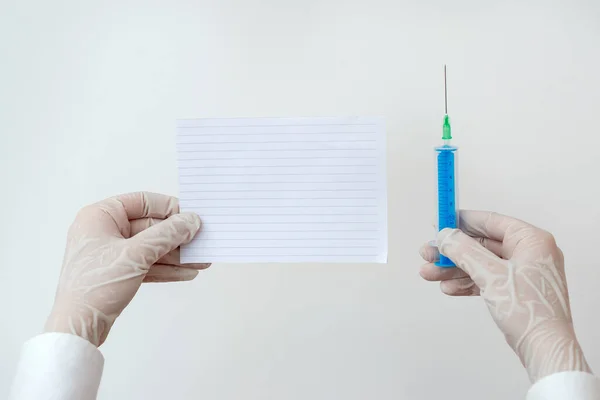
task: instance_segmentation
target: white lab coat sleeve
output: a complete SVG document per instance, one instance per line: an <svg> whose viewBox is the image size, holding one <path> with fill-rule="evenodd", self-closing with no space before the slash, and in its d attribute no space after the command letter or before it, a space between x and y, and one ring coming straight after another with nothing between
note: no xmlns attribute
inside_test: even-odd
<svg viewBox="0 0 600 400"><path fill-rule="evenodd" d="M529 391L526 400L600 400L600 378L588 373L572 371L557 373L544 377L533 385Z"/></svg>
<svg viewBox="0 0 600 400"><path fill-rule="evenodd" d="M92 400L96 399L104 364L104 359L98 348L86 340L74 335L63 333L45 333L31 339L24 344L9 398L11 400Z"/></svg>

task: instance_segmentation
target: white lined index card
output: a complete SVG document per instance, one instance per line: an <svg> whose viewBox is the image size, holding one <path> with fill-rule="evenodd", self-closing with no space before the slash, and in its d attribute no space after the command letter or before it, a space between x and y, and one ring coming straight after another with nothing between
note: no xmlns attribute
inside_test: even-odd
<svg viewBox="0 0 600 400"><path fill-rule="evenodd" d="M349 263L387 263L387 218L385 125L381 117L349 117L345 118L244 118L179 120L177 124L177 142L180 209L197 213L204 222L200 232L191 243L181 248L181 263L225 262L234 263L296 262Z"/></svg>

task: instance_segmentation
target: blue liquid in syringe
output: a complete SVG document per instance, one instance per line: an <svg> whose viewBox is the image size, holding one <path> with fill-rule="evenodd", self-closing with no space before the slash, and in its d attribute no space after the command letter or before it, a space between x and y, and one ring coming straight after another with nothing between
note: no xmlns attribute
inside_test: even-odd
<svg viewBox="0 0 600 400"><path fill-rule="evenodd" d="M438 183L438 229L441 230L447 228L457 228L456 174L456 159L457 147L445 145L435 149L437 153ZM450 259L440 254L440 260L435 265L442 267L454 267L455 265Z"/></svg>

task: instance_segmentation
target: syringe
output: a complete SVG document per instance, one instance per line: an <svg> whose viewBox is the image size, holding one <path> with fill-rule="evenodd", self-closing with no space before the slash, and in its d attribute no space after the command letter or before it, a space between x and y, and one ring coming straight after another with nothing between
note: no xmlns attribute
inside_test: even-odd
<svg viewBox="0 0 600 400"><path fill-rule="evenodd" d="M456 191L458 174L457 171L457 164L458 148L451 145L451 127L448 114L447 101L447 90L446 65L444 65L444 87L445 109L443 124L443 136L442 134L443 145L435 148L437 164L437 176L438 208L437 212L438 218L438 231L447 228L458 228L458 196ZM455 264L447 257L440 255L440 259L435 265L445 268L455 267Z"/></svg>

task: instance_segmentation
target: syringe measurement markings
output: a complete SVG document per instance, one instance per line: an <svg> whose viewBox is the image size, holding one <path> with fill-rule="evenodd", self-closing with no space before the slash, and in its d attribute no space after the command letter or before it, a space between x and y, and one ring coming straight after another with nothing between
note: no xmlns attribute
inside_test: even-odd
<svg viewBox="0 0 600 400"><path fill-rule="evenodd" d="M448 227L455 227L455 219L456 221L454 202L454 173L453 162L454 155L451 150L443 150L438 155L438 190L439 228L442 229Z"/></svg>

